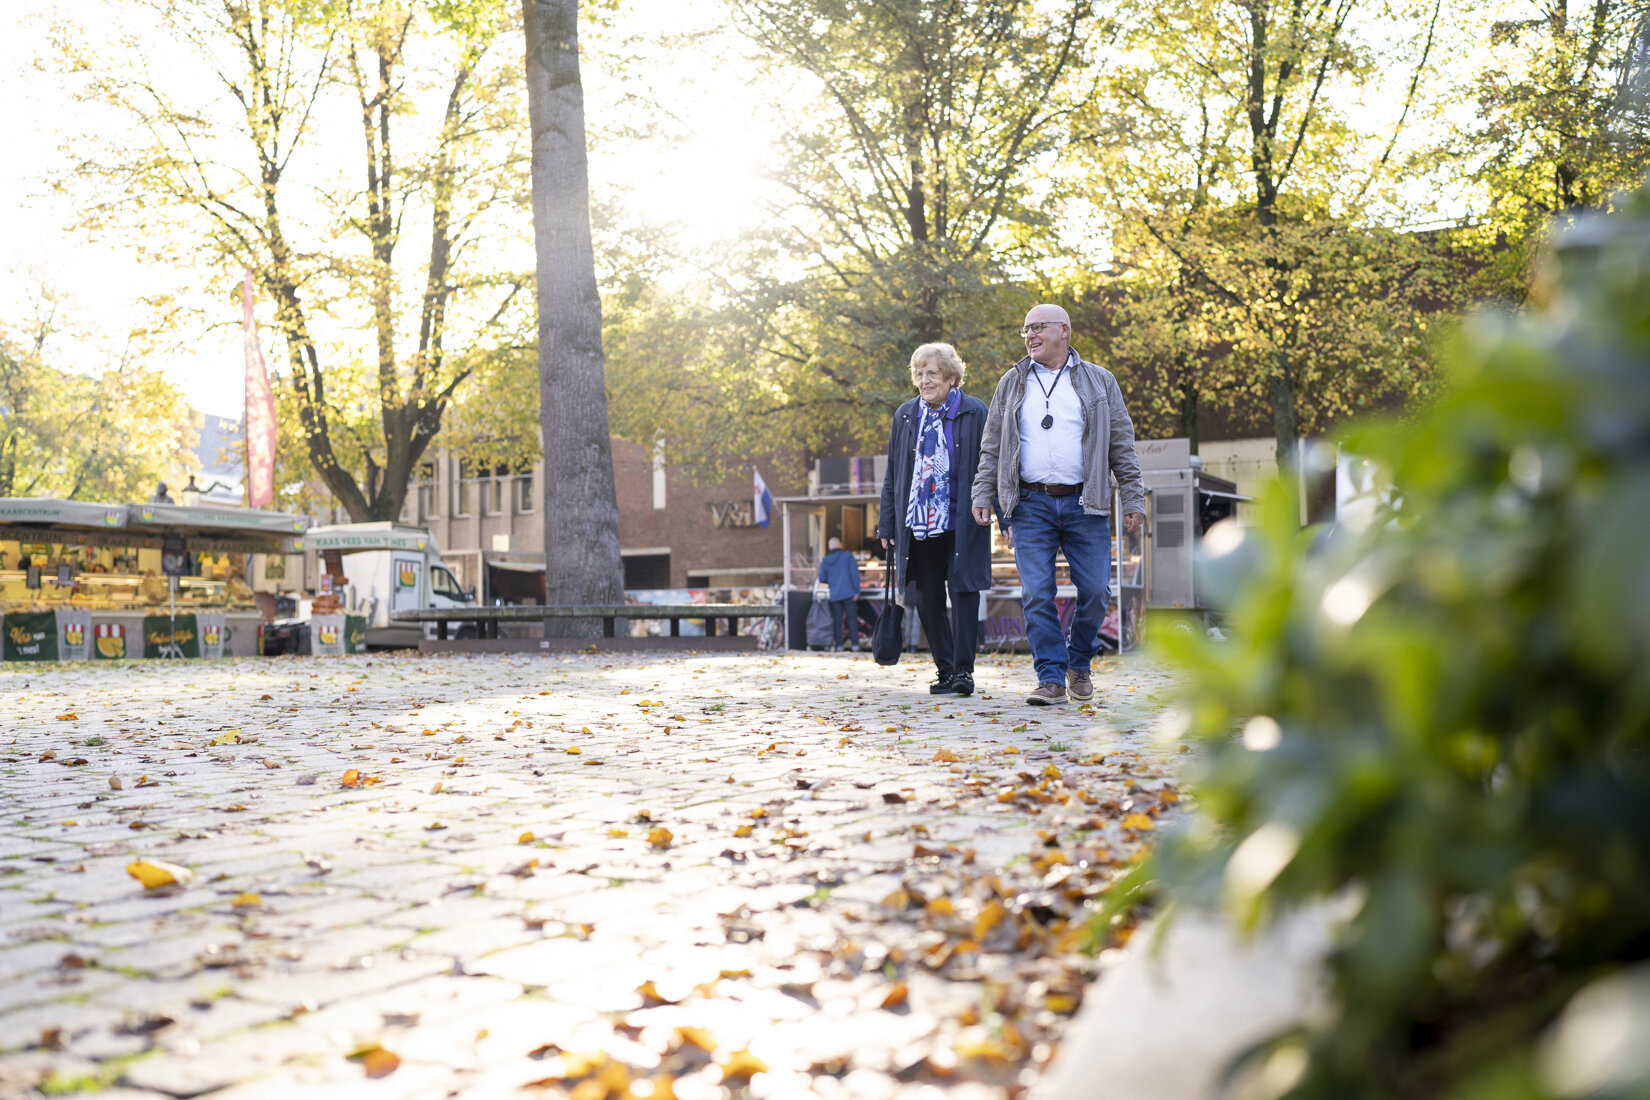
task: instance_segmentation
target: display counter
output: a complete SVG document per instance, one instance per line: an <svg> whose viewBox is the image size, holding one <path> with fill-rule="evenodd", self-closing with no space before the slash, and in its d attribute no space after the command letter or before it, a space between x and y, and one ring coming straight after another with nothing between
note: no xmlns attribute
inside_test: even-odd
<svg viewBox="0 0 1650 1100"><path fill-rule="evenodd" d="M301 531L307 523L301 517L234 509L192 509L173 506L97 506L93 514L74 502L0 500L0 518L38 522L0 523L0 608L4 660L130 659L144 657L257 656L263 619L247 579L251 555L284 549L283 530Z"/></svg>

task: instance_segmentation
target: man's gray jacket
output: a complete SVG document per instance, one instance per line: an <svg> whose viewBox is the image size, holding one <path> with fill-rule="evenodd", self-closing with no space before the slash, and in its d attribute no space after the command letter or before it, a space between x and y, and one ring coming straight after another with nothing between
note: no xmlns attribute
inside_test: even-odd
<svg viewBox="0 0 1650 1100"><path fill-rule="evenodd" d="M1083 411L1082 454L1085 487L1080 500L1086 514L1110 515L1112 477L1119 487L1121 513L1144 512L1144 490L1134 444L1133 426L1114 375L1108 370L1081 359L1068 374ZM1009 523L1020 496L1020 409L1025 397L1032 360L1027 356L1007 371L999 381L990 404L980 449L979 465L972 489L972 505L977 508L991 508L995 499Z"/></svg>

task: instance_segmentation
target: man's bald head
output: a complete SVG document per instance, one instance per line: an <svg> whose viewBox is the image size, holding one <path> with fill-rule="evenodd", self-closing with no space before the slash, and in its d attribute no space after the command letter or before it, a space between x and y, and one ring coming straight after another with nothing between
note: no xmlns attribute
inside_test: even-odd
<svg viewBox="0 0 1650 1100"><path fill-rule="evenodd" d="M1066 325L1069 329L1070 319L1066 310L1056 304L1042 303L1032 307L1026 318L1026 324L1037 322L1057 321Z"/></svg>
<svg viewBox="0 0 1650 1100"><path fill-rule="evenodd" d="M1038 364L1055 371L1066 362L1070 349L1071 329L1069 316L1063 308L1055 304L1043 303L1032 307L1027 315L1022 333L1027 352Z"/></svg>

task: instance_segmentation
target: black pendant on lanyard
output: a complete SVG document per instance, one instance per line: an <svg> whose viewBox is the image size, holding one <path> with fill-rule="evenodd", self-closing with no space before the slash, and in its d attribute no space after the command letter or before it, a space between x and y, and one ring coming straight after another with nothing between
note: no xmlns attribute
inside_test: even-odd
<svg viewBox="0 0 1650 1100"><path fill-rule="evenodd" d="M1031 369L1032 376L1045 396L1045 415L1040 422L1042 428L1047 430L1052 428L1054 421L1050 408L1051 397L1066 367L1069 363L1069 357L1067 363L1063 363L1052 384L1045 389L1042 385L1040 378L1037 374L1035 364Z"/></svg>

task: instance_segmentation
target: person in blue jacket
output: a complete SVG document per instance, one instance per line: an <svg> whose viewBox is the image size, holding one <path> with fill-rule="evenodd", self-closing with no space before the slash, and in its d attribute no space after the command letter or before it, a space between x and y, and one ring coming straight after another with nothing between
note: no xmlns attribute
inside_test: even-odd
<svg viewBox="0 0 1650 1100"><path fill-rule="evenodd" d="M859 650L857 603L860 592L860 579L857 562L852 552L845 550L840 539L833 537L828 541L828 553L821 559L816 579L828 585L832 624L833 646L837 649Z"/></svg>
<svg viewBox="0 0 1650 1100"><path fill-rule="evenodd" d="M970 491L977 469L988 406L961 391L967 367L949 343L930 343L915 349L909 367L918 396L897 408L892 421L878 527L883 546L891 549L889 567L895 569L895 591L911 593L938 672L930 694L972 695L981 592L991 588L990 531L968 520ZM949 590L952 615L946 618L946 599Z"/></svg>

